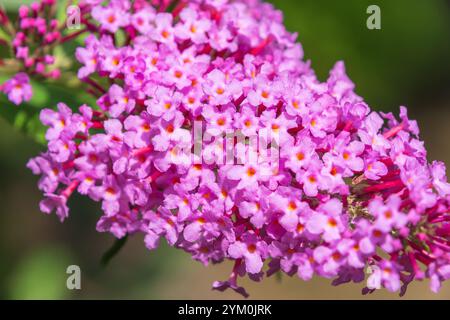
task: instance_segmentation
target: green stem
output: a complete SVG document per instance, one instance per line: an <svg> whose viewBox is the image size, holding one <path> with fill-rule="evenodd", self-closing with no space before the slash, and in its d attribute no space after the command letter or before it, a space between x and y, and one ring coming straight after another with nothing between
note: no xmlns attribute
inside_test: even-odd
<svg viewBox="0 0 450 320"><path fill-rule="evenodd" d="M106 267L111 260L117 255L125 244L127 240L128 236L126 236L120 239L116 239L110 249L104 253L101 259L101 265L102 267Z"/></svg>

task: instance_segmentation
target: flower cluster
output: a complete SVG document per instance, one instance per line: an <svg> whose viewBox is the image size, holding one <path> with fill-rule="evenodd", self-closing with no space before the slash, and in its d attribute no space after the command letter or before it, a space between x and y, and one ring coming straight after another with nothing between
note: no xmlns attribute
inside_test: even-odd
<svg viewBox="0 0 450 320"><path fill-rule="evenodd" d="M26 79L29 75L35 77L55 79L60 77L60 70L54 66L55 62L55 57L53 54L54 47L72 38L72 35L68 37L62 37L61 32L61 27L56 19L56 0L42 0L28 5L21 5L18 11L18 18L16 22L12 23L4 10L0 6L0 26L12 40L0 39L0 43L6 47L10 47L14 57L14 62L21 70L5 84L5 88L1 90L8 95L9 100L17 105L30 100L32 96L31 86L18 87L11 94L10 83L20 83L24 84L30 82Z"/></svg>
<svg viewBox="0 0 450 320"><path fill-rule="evenodd" d="M46 53L50 52L50 46L55 43L61 38L61 34L58 28L58 21L54 18L55 14L55 0L43 0L40 2L33 2L30 6L22 5L19 9L18 29L19 31L15 33L12 44L16 59L20 61L29 73L35 73L46 77L59 78L59 69L54 69L47 72L47 66L51 66L55 60L53 56Z"/></svg>
<svg viewBox="0 0 450 320"><path fill-rule="evenodd" d="M354 91L354 85L347 76L342 62L337 62L326 82L320 82L307 62L303 61L303 51L295 36L284 29L281 12L260 1L195 0L187 1L144 1L112 0L107 2L88 0L84 2L97 22L97 30L87 37L85 46L77 49L76 58L82 65L77 74L98 97L96 109L83 104L76 113L62 102L56 111L48 109L41 112L41 120L47 127L48 151L31 160L27 166L40 177L39 188L46 195L40 206L44 213L55 211L62 222L69 214L67 200L76 191L101 203L103 214L97 225L98 232L109 232L118 238L135 233L144 233L146 247L154 250L163 238L172 246L182 249L204 264L233 260L234 267L228 280L214 283L213 288L221 291L230 288L247 297L245 290L237 284L237 277L247 275L256 282L262 279L266 262L268 276L278 272L308 280L315 275L334 279L333 284L363 281L370 270L364 293L380 288L404 293L410 281L429 278L434 292L450 275L450 188L445 175L445 166L439 162L428 164L416 121L409 119L405 108L401 107L399 119L390 114L373 112ZM224 164L220 140L203 141L201 155L179 151L195 149L193 134L194 122L202 122L201 133L214 137L238 131L249 137L264 129L271 134L264 142L279 149L279 163L237 161ZM262 151L244 142L234 141L231 148L260 156ZM116 37L118 30L125 30L126 38L120 45Z"/></svg>

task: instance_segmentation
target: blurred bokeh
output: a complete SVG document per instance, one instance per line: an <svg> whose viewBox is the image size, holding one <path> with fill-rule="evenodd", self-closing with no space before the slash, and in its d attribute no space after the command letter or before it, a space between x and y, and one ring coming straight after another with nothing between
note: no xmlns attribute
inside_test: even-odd
<svg viewBox="0 0 450 320"><path fill-rule="evenodd" d="M105 269L100 266L100 257L114 242L112 236L95 232L95 224L100 214L100 207L79 196L70 200L71 217L61 225L55 215L48 216L39 212L38 205L41 196L36 187L37 179L25 167L26 161L44 148L16 129L25 116L9 122L0 119L0 298L7 299L57 298L90 299L190 299L241 298L233 292L218 293L209 290L213 281L226 279L232 266L227 263L206 268L193 260L186 254L163 245L157 251L149 252L145 247L141 236L133 237ZM417 119L421 128L421 137L425 140L430 160L443 160L450 167L450 2L442 0L412 1L404 0L362 0L346 1L324 0L278 0L272 2L283 11L288 29L298 33L306 55L320 78L324 79L336 60L344 60L349 74L357 86L357 91L374 109L398 112L399 105L408 105L411 117ZM398 298L383 290L370 296L361 296L361 284L332 287L329 280L315 279L309 282L283 277L280 281L274 278L265 279L261 284L246 280L241 281L254 299L375 299ZM432 294L425 282L412 284L404 299L450 299L450 283L445 284L439 294ZM44 84L32 103L53 105L58 101L77 98L79 92L47 91ZM66 268L70 265L79 265L82 272L81 290L69 291L66 287ZM370 30L366 29L367 7L375 3L381 8L382 30ZM0 0L10 10L27 1ZM1 113L8 113L4 100L0 100Z"/></svg>

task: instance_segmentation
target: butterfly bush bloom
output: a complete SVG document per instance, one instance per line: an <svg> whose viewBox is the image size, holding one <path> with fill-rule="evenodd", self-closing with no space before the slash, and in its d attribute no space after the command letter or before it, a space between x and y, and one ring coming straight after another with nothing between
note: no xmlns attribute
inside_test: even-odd
<svg viewBox="0 0 450 320"><path fill-rule="evenodd" d="M57 18L57 1L53 0L40 0L27 5L24 4L19 7L16 21L11 21L5 10L0 5L0 27L8 37L9 39L0 38L0 44L11 49L12 58L7 60L14 66L13 70L20 69L20 71L9 80L4 88L0 90L7 95L9 100L17 105L30 100L32 95L32 89L27 80L29 75L41 81L47 79L59 79L61 75L61 70L56 62L55 47L74 39L79 35L87 31L86 28L65 35L61 32L65 26ZM7 84L8 82L12 82L13 90ZM82 12L83 15L88 12Z"/></svg>
<svg viewBox="0 0 450 320"><path fill-rule="evenodd" d="M403 294L412 280L431 279L431 290L437 291L442 282L450 278L450 190L443 163L428 163L416 122L409 119L405 107L400 108L400 120L393 115L375 112L356 93L341 61L336 64L325 82L319 81L303 56L302 47L283 26L282 14L271 6L258 0L244 1L142 1L114 0L109 1L81 1L83 12L90 12L95 21L88 21L91 30L84 46L77 49L76 57L81 65L78 75L98 97L97 106L82 106L75 112L61 102L57 111L45 109L40 118L47 127L48 150L27 164L33 173L41 176L38 186L45 195L40 207L45 214L54 210L62 221L69 216L68 199L76 191L102 204L103 214L97 225L98 232L109 232L118 238L137 233L145 234L145 245L153 251L163 238L172 246L183 250L205 265L232 259L234 265L228 280L214 282L213 289L221 291L231 289L245 296L247 292L238 285L238 278L247 275L255 282L279 272L306 280L316 276L333 279L333 284L367 281L363 294L382 287ZM239 157L233 161L208 161L224 159L220 136L230 131L240 131L252 136L264 129L277 139L262 139L265 144L280 147L277 167L268 164L255 164ZM197 142L193 139L195 122L201 122L200 133L205 136L202 154L190 154ZM262 151L242 142L232 140L233 149L247 151L247 155L260 156ZM117 30L123 30L127 38L120 42L116 37Z"/></svg>
<svg viewBox="0 0 450 320"><path fill-rule="evenodd" d="M32 89L30 83L29 77L24 73L18 73L13 77L5 82L4 84L0 85L0 91L3 91L7 95L9 100L15 104L19 105L23 102L31 100L32 94Z"/></svg>

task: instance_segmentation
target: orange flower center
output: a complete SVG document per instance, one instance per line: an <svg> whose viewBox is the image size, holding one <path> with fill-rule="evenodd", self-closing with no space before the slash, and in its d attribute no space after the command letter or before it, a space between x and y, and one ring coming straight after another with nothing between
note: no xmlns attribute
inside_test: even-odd
<svg viewBox="0 0 450 320"><path fill-rule="evenodd" d="M305 159L305 157L304 153L300 152L299 151L296 155L298 161L301 161Z"/></svg>
<svg viewBox="0 0 450 320"><path fill-rule="evenodd" d="M249 252L250 253L254 253L256 250L256 245L254 244L249 244L247 247L247 248Z"/></svg>
<svg viewBox="0 0 450 320"><path fill-rule="evenodd" d="M221 126L225 125L226 121L225 118L222 117L217 120L217 125Z"/></svg>
<svg viewBox="0 0 450 320"><path fill-rule="evenodd" d="M110 15L107 19L108 23L114 23L116 21L116 17L114 15Z"/></svg>
<svg viewBox="0 0 450 320"><path fill-rule="evenodd" d="M174 131L174 126L171 124L170 124L166 127L166 131L169 133L173 133Z"/></svg>
<svg viewBox="0 0 450 320"><path fill-rule="evenodd" d="M256 170L252 167L250 167L249 169L248 167L247 174L249 177L253 177L256 173Z"/></svg>
<svg viewBox="0 0 450 320"><path fill-rule="evenodd" d="M337 226L337 221L333 218L329 218L328 220L328 224L329 226L334 228L335 227Z"/></svg>

